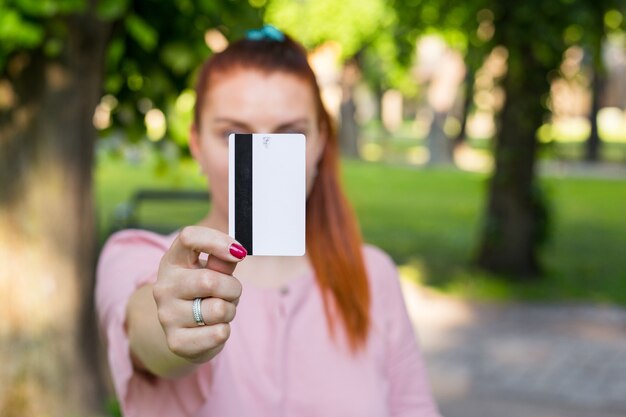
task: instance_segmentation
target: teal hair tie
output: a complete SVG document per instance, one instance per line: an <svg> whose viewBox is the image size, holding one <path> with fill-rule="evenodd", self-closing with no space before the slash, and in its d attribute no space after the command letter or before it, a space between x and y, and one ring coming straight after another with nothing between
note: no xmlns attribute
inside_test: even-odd
<svg viewBox="0 0 626 417"><path fill-rule="evenodd" d="M275 27L271 25L264 25L262 28L250 30L246 32L246 39L255 41L266 40L281 42L285 40L285 36L280 30Z"/></svg>

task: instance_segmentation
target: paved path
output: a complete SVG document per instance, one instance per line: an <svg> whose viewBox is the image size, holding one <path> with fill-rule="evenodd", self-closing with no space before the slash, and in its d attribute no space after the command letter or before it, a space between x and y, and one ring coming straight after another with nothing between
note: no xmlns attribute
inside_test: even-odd
<svg viewBox="0 0 626 417"><path fill-rule="evenodd" d="M598 163L590 163L582 161L569 161L545 160L543 161L538 161L538 172L543 175L561 177L569 177L608 179L622 180L626 179L626 164L600 162Z"/></svg>
<svg viewBox="0 0 626 417"><path fill-rule="evenodd" d="M484 304L470 303L440 295L404 282L403 286L409 312L417 327L422 348L425 354L435 395L444 417L626 417L626 309L606 307L573 305Z"/></svg>

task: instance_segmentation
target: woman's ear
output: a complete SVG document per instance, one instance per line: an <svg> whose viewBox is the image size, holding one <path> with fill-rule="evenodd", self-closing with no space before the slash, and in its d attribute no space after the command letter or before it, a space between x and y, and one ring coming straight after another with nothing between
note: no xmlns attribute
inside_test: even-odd
<svg viewBox="0 0 626 417"><path fill-rule="evenodd" d="M194 122L190 127L189 136L189 145L190 151L192 155L196 161L200 162L200 140L199 136L198 127Z"/></svg>
<svg viewBox="0 0 626 417"><path fill-rule="evenodd" d="M189 133L189 148L192 155L198 164L200 168L201 173L206 176L207 172L204 165L204 160L202 156L201 147L201 142L200 133L197 125L195 123L191 125Z"/></svg>
<svg viewBox="0 0 626 417"><path fill-rule="evenodd" d="M327 126L322 124L320 128L318 139L318 144L315 151L316 153L316 165L318 164L323 154L328 142L328 134L329 134Z"/></svg>

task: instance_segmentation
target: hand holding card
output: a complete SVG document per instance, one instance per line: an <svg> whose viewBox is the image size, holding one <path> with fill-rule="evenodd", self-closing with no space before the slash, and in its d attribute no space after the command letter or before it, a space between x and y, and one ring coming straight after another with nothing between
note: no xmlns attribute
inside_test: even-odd
<svg viewBox="0 0 626 417"><path fill-rule="evenodd" d="M301 256L305 254L306 204L306 144L304 134L256 134L231 134L229 138L229 234L240 242L252 256Z"/></svg>

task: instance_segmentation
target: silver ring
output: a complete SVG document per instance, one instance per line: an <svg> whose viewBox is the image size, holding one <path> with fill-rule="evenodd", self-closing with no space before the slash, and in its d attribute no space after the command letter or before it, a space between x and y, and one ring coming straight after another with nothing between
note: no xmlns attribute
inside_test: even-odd
<svg viewBox="0 0 626 417"><path fill-rule="evenodd" d="M193 301L192 309L193 315L193 317L195 321L198 326L204 326L205 324L202 314L201 307L202 298L195 298Z"/></svg>

